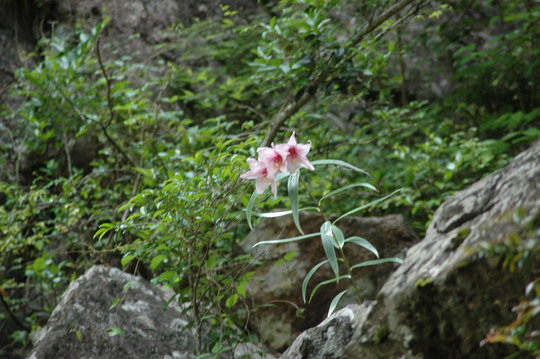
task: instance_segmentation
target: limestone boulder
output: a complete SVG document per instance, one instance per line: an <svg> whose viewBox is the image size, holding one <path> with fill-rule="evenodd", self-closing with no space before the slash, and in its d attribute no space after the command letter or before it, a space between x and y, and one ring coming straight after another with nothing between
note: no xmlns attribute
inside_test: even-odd
<svg viewBox="0 0 540 359"><path fill-rule="evenodd" d="M85 274L71 283L54 310L45 327L36 335L34 348L27 359L48 359L52 358L75 359L108 359L127 358L194 359L195 332L189 324L193 319L190 312L179 306L173 298L174 292L165 288L156 286L141 278L123 272L118 269L104 266L94 266ZM236 346L234 354L238 358L274 358L270 355L265 355L264 349L250 343Z"/></svg>
<svg viewBox="0 0 540 359"><path fill-rule="evenodd" d="M509 238L520 238L537 243L540 239L540 140L528 150L520 154L507 166L448 199L436 212L423 240L408 250L404 263L390 276L373 302L366 303L362 308L349 307L347 326L334 326L325 332L332 337L328 345L338 341L347 349L330 358L368 359L397 358L502 358L514 352L514 346L500 344L479 346L481 342L493 328L508 325L516 316L512 311L523 295L525 286L538 276L540 258L531 258L529 265L512 271L502 267L506 254L501 248L501 254L485 250L496 245L503 249ZM319 358L317 347L309 344L320 336L321 329L299 336L282 358Z"/></svg>

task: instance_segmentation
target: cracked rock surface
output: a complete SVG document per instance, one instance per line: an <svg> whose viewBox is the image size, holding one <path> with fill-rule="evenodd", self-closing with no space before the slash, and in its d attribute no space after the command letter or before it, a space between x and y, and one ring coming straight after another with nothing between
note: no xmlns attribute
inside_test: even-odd
<svg viewBox="0 0 540 359"><path fill-rule="evenodd" d="M172 299L174 291L156 286L141 278L123 272L116 268L99 265L93 267L85 274L71 283L53 312L47 324L42 330L28 359L48 359L52 358L73 359L112 359L127 358L194 359L194 329L188 325L193 319L189 311L184 310ZM250 358L264 358L265 350L249 343L235 348L235 357L240 358L246 355ZM273 355L265 355L269 359Z"/></svg>

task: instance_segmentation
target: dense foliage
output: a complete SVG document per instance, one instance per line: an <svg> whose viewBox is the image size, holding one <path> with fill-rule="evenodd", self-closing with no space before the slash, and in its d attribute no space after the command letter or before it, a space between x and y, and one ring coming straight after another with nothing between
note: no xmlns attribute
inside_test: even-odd
<svg viewBox="0 0 540 359"><path fill-rule="evenodd" d="M156 52L181 54L170 62L157 56L142 64L116 52L99 39L109 20L95 25L80 23L75 37L54 33L41 40L34 55L40 57L36 67L19 69L7 103L0 108L0 241L0 294L4 308L0 319L10 319L15 326L1 329L13 340L27 345L30 332L43 325L67 284L95 263L110 263L172 287L178 294L178 302L191 304L199 332L206 324L220 329L210 343L197 342L196 352L218 354L240 341L255 340L246 327L247 310L246 286L254 260L239 251L237 244L248 231L244 212L253 188L239 179L258 145L286 139L294 129L302 142L312 141L311 159L333 158L344 160L373 174L370 182L380 190L379 195L354 190L347 196L334 196L326 201L327 212L343 213L403 187L403 191L365 214L403 213L422 234L434 210L449 195L508 163L509 159L539 137L540 97L540 8L531 1L455 1L441 6L417 1L402 1L400 10L385 17L390 8L385 1L283 0L257 15L244 15L224 6L222 19L173 28L168 42L157 45ZM313 193L299 192L303 203L350 183L366 181L359 173L327 167L312 173ZM266 208L289 207L287 199L266 197L259 205Z"/></svg>

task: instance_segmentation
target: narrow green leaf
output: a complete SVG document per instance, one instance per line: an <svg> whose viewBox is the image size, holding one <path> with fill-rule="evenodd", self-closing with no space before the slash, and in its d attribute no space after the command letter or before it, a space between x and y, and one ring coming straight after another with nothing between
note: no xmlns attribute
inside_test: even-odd
<svg viewBox="0 0 540 359"><path fill-rule="evenodd" d="M127 254L123 256L121 260L121 264L123 268L128 264L134 259L136 258L136 256L131 254Z"/></svg>
<svg viewBox="0 0 540 359"><path fill-rule="evenodd" d="M69 332L70 334L73 333L75 334L79 342L83 341L82 340L82 336L80 331L75 329L71 329Z"/></svg>
<svg viewBox="0 0 540 359"><path fill-rule="evenodd" d="M122 292L124 293L131 287L139 283L137 282L139 281L130 281L126 283L123 287Z"/></svg>
<svg viewBox="0 0 540 359"><path fill-rule="evenodd" d="M289 210L285 211L281 211L262 213L252 212L251 215L254 216L264 218L275 218L284 216L292 214L293 212L292 210ZM305 208L301 208L298 210L299 212L304 211L319 211L319 207L303 207Z"/></svg>
<svg viewBox="0 0 540 359"><path fill-rule="evenodd" d="M300 171L297 171L294 175L290 176L288 180L288 192L290 200L292 213L294 222L298 230L301 234L305 234L304 233L300 225L299 216L299 204L298 189L299 177Z"/></svg>
<svg viewBox="0 0 540 359"><path fill-rule="evenodd" d="M283 256L283 259L286 261L291 261L297 253L297 251L292 250L294 251L290 251Z"/></svg>
<svg viewBox="0 0 540 359"><path fill-rule="evenodd" d="M386 196L373 201L365 205L356 208L344 214L338 218L333 222L334 224L338 222L340 220L344 218L353 214L380 203L391 197L395 194L403 190L404 189L399 189Z"/></svg>
<svg viewBox="0 0 540 359"><path fill-rule="evenodd" d="M282 172L278 174L275 178L276 182L277 180L278 182L287 177L291 175L290 174L289 172Z"/></svg>
<svg viewBox="0 0 540 359"><path fill-rule="evenodd" d="M98 237L98 241L101 241L105 234L107 233L114 228L114 225L110 223L104 223L102 224L101 224L99 229L96 232L93 237L94 239L97 237Z"/></svg>
<svg viewBox="0 0 540 359"><path fill-rule="evenodd" d="M134 203L128 202L129 203L125 204L118 209L117 213L123 212L124 210L129 209L130 211L132 210L134 205L132 204Z"/></svg>
<svg viewBox="0 0 540 359"><path fill-rule="evenodd" d="M309 281L316 271L323 265L329 262L327 261L329 260L324 260L313 267L308 273L304 279L302 285L302 297L305 304L308 301L306 300L307 294L307 288Z"/></svg>
<svg viewBox="0 0 540 359"><path fill-rule="evenodd" d="M175 272L177 271L167 271L162 273L158 277L160 281L165 281L170 283L171 285L177 273Z"/></svg>
<svg viewBox="0 0 540 359"><path fill-rule="evenodd" d="M340 193L349 189L357 187L364 187L372 190L377 192L377 189L372 185L368 183L362 182L360 183L354 183L340 188L333 191L332 191L324 196L319 200L319 203L323 201L325 199L332 196Z"/></svg>
<svg viewBox="0 0 540 359"><path fill-rule="evenodd" d="M257 243L252 247L255 247L262 244L276 244L292 242L308 238L319 236L321 234L318 232L314 233L313 233L305 235L283 239L274 240L266 241L262 241Z"/></svg>
<svg viewBox="0 0 540 359"><path fill-rule="evenodd" d="M335 251L336 242L332 230L332 224L330 221L326 221L321 227L321 238L324 250L327 257L336 277L339 277L339 268L337 259Z"/></svg>
<svg viewBox="0 0 540 359"><path fill-rule="evenodd" d="M328 159L324 159L322 160L316 160L311 162L313 166L322 165L335 165L343 167L354 170L355 171L360 172L368 176L370 176L368 172L350 164L344 161L338 160Z"/></svg>
<svg viewBox="0 0 540 359"><path fill-rule="evenodd" d="M330 305L328 313L328 317L330 317L335 310L339 302L339 301L344 294L349 290L345 290L336 295L331 302Z"/></svg>
<svg viewBox="0 0 540 359"><path fill-rule="evenodd" d="M353 236L348 238L345 240L345 243L353 243L358 245L368 250L374 254L378 258L379 258L379 254L376 248L367 240L361 237L357 236Z"/></svg>
<svg viewBox="0 0 540 359"><path fill-rule="evenodd" d="M253 230L252 221L251 222L252 213L255 202L258 195L256 191L254 191L248 202L246 210L246 216L248 224L250 229Z"/></svg>
<svg viewBox="0 0 540 359"><path fill-rule="evenodd" d="M239 298L239 294L236 293L232 295L227 299L225 304L227 308L230 308L234 306L237 302Z"/></svg>
<svg viewBox="0 0 540 359"><path fill-rule="evenodd" d="M348 273L347 275L344 275L330 279L331 280L324 281L318 284L313 290L310 296L309 301L310 303L317 290L321 287L328 284L337 283L340 281L338 280L347 279L351 279L351 277Z"/></svg>
<svg viewBox="0 0 540 359"><path fill-rule="evenodd" d="M166 257L165 255L156 255L151 261L150 266L151 270L155 270L159 265Z"/></svg>
<svg viewBox="0 0 540 359"><path fill-rule="evenodd" d="M392 262L395 263L402 264L403 260L399 258L395 257L391 257L389 258L385 258L374 260L363 262L355 265L351 267L351 270L362 267L370 266L375 265Z"/></svg>
<svg viewBox="0 0 540 359"><path fill-rule="evenodd" d="M109 306L109 311L113 309L121 302L121 298L115 298L112 303L110 307Z"/></svg>
<svg viewBox="0 0 540 359"><path fill-rule="evenodd" d="M120 328L116 326L112 326L112 327L108 329L108 336L111 337L118 335L123 335L124 333L124 331Z"/></svg>
<svg viewBox="0 0 540 359"><path fill-rule="evenodd" d="M343 248L343 247L345 240L343 232L339 229L336 225L332 224L332 232L334 236L335 240L335 241L340 249Z"/></svg>

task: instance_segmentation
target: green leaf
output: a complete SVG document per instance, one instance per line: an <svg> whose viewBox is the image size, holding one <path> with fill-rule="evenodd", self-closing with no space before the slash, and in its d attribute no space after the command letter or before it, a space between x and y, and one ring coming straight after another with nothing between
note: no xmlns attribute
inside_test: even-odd
<svg viewBox="0 0 540 359"><path fill-rule="evenodd" d="M75 329L72 329L68 332L70 333L74 333L76 336L79 342L83 341L82 340L82 336L80 331Z"/></svg>
<svg viewBox="0 0 540 359"><path fill-rule="evenodd" d="M332 232L334 236L336 244L338 245L338 248L343 248L343 247L345 240L343 232L339 229L336 225L332 224Z"/></svg>
<svg viewBox="0 0 540 359"><path fill-rule="evenodd" d="M136 256L131 254L127 254L123 256L121 260L121 264L123 268L128 264L134 259L136 258Z"/></svg>
<svg viewBox="0 0 540 359"><path fill-rule="evenodd" d="M373 201L365 205L356 208L344 214L335 220L333 223L337 223L340 220L344 218L353 214L380 203L391 197L395 194L403 190L404 189L399 189L386 196Z"/></svg>
<svg viewBox="0 0 540 359"><path fill-rule="evenodd" d="M252 212L257 196L258 196L257 191L254 191L248 202L246 210L246 215L248 224L250 229L253 230L252 222L251 220Z"/></svg>
<svg viewBox="0 0 540 359"><path fill-rule="evenodd" d="M331 301L328 313L328 317L332 316L331 315L335 310L339 302L339 301L344 294L349 290L345 290L336 295Z"/></svg>
<svg viewBox="0 0 540 359"><path fill-rule="evenodd" d="M161 254L156 256L151 260L150 267L153 270L155 270L164 259L166 259L166 256Z"/></svg>
<svg viewBox="0 0 540 359"><path fill-rule="evenodd" d="M123 335L124 333L124 331L120 328L116 326L113 326L108 329L108 335L109 337L113 337L117 335Z"/></svg>
<svg viewBox="0 0 540 359"><path fill-rule="evenodd" d="M304 233L300 225L299 216L299 206L298 189L299 177L300 171L297 171L294 175L290 176L288 180L288 192L290 200L292 213L294 222L298 230L301 234L305 234Z"/></svg>
<svg viewBox="0 0 540 359"><path fill-rule="evenodd" d="M236 293L227 298L227 299L225 304L227 308L230 308L234 306L237 302L239 298L239 294Z"/></svg>
<svg viewBox="0 0 540 359"><path fill-rule="evenodd" d="M319 232L295 237L292 237L284 239L273 240L267 241L262 241L257 243L252 247L255 247L262 244L276 244L292 242L308 238L319 236L321 234Z"/></svg>
<svg viewBox="0 0 540 359"><path fill-rule="evenodd" d="M132 204L134 203L128 202L129 203L125 204L118 209L117 212L118 213L122 212L127 209L132 210L134 205Z"/></svg>
<svg viewBox="0 0 540 359"><path fill-rule="evenodd" d="M134 285L138 284L138 281L130 281L124 285L122 291L125 293L128 289Z"/></svg>
<svg viewBox="0 0 540 359"><path fill-rule="evenodd" d="M336 277L340 276L339 275L339 268L337 259L335 251L336 242L332 230L332 224L330 221L326 221L321 227L321 238L324 250L327 257Z"/></svg>
<svg viewBox="0 0 540 359"><path fill-rule="evenodd" d="M386 258L368 261L357 264L351 267L351 270L362 267L370 266L375 265L392 262L395 263L402 264L403 260L399 258L395 257L389 257L391 258Z"/></svg>
<svg viewBox="0 0 540 359"><path fill-rule="evenodd" d="M109 311L113 309L121 302L121 298L115 298L112 303L110 307L109 306Z"/></svg>
<svg viewBox="0 0 540 359"><path fill-rule="evenodd" d="M242 298L246 298L247 292L246 287L248 283L246 282L244 282L240 284L236 287L237 292Z"/></svg>
<svg viewBox="0 0 540 359"><path fill-rule="evenodd" d="M334 165L343 167L354 170L355 171L360 172L370 177L369 173L363 170L344 161L338 160L328 159L324 159L322 160L316 160L311 162L313 166L322 165Z"/></svg>
<svg viewBox="0 0 540 359"><path fill-rule="evenodd" d="M172 282L176 275L177 274L176 271L168 271L161 273L158 278L163 281L166 281L172 283Z"/></svg>
<svg viewBox="0 0 540 359"><path fill-rule="evenodd" d="M368 183L362 182L360 183L355 183L342 187L331 192L322 197L319 201L319 203L323 201L325 199L332 196L347 190L351 188L358 187L364 187L370 189L374 191L378 190L372 185Z"/></svg>
<svg viewBox="0 0 540 359"><path fill-rule="evenodd" d="M290 251L284 255L283 259L286 261L288 261L292 260L297 253L297 251L293 251L295 250L291 251Z"/></svg>
<svg viewBox="0 0 540 359"><path fill-rule="evenodd" d="M307 288L309 281L316 271L323 265L329 262L328 260L324 260L313 267L308 273L304 279L302 285L302 297L305 304L308 301L306 300L307 294Z"/></svg>
<svg viewBox="0 0 540 359"><path fill-rule="evenodd" d="M374 254L378 258L379 258L379 254L376 248L367 240L361 237L357 236L353 236L348 238L345 240L345 243L353 243L358 245L368 250Z"/></svg>
<svg viewBox="0 0 540 359"><path fill-rule="evenodd" d="M321 287L328 284L337 283L340 281L338 280L347 279L351 279L351 275L347 274L348 275L344 275L330 279L331 280L324 281L318 284L313 290L310 296L309 301L310 303L317 290Z"/></svg>
<svg viewBox="0 0 540 359"><path fill-rule="evenodd" d="M114 228L114 225L110 223L103 223L100 227L96 232L93 237L94 239L97 237L98 237L98 241L101 241L105 234L107 233Z"/></svg>

